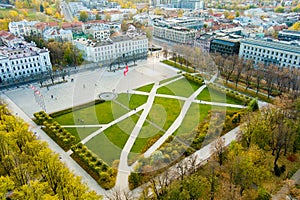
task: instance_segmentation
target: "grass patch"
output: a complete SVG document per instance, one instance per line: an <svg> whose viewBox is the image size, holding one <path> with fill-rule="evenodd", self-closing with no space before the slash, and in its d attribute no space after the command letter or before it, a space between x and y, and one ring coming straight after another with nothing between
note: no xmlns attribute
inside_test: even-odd
<svg viewBox="0 0 300 200"><path fill-rule="evenodd" d="M159 82L160 85L173 80L178 78L182 76L180 75L178 75L167 79L165 79Z"/></svg>
<svg viewBox="0 0 300 200"><path fill-rule="evenodd" d="M147 117L147 119L151 121L155 124L162 128L162 129L167 130L178 116L181 110L183 102L179 100L175 99L170 99L166 98L156 97L154 101L153 105Z"/></svg>
<svg viewBox="0 0 300 200"><path fill-rule="evenodd" d="M118 102L122 104L128 108L129 107L129 109L134 109L146 103L148 96L135 94L131 94L121 93L123 94L119 94L117 99L115 100ZM129 98L129 102L128 104L128 100ZM128 105L129 103L129 106Z"/></svg>
<svg viewBox="0 0 300 200"><path fill-rule="evenodd" d="M96 154L103 160L109 164L112 165L112 164L114 160L118 160L120 158L120 154L123 148L126 143L128 138L132 131L138 119L138 116L134 115L130 117L125 119L117 124L114 125L110 127L103 132L96 136L85 145L90 149L90 150Z"/></svg>
<svg viewBox="0 0 300 200"><path fill-rule="evenodd" d="M152 83L138 88L136 89L135 90L144 92L148 92L149 93L153 87L154 85L154 83Z"/></svg>
<svg viewBox="0 0 300 200"><path fill-rule="evenodd" d="M82 140L92 133L99 129L100 128L94 127L92 128L63 128L65 129L71 133L80 141Z"/></svg>
<svg viewBox="0 0 300 200"><path fill-rule="evenodd" d="M77 110L73 112L67 113L56 117L53 119L62 125L87 124L106 124L123 115L126 114L127 110L120 105L114 102L108 101Z"/></svg>
<svg viewBox="0 0 300 200"><path fill-rule="evenodd" d="M188 97L194 93L199 87L199 85L194 82L190 81L186 80L188 79L183 78L158 89L157 92L159 94L166 94L179 96Z"/></svg>
<svg viewBox="0 0 300 200"><path fill-rule="evenodd" d="M244 104L240 101L234 98L227 96L224 94L218 91L211 88L206 88L198 95L197 99L200 100L211 102L218 102L222 103L235 104L242 105Z"/></svg>

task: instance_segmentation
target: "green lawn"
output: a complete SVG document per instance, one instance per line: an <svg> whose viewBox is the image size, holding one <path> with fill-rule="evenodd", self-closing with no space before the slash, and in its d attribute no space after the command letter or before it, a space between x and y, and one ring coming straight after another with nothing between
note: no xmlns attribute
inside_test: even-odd
<svg viewBox="0 0 300 200"><path fill-rule="evenodd" d="M167 79L165 79L159 82L160 85L173 80L178 78L182 76L183 75L178 75Z"/></svg>
<svg viewBox="0 0 300 200"><path fill-rule="evenodd" d="M186 80L188 79L183 78L158 89L157 92L159 94L166 94L179 96L188 97L194 93L199 87L199 85L191 81Z"/></svg>
<svg viewBox="0 0 300 200"><path fill-rule="evenodd" d="M106 124L123 115L126 114L127 110L118 104L114 102L108 101L101 103L85 108L56 117L53 119L62 125L85 124ZM81 120L85 121L84 122L84 123L80 121Z"/></svg>
<svg viewBox="0 0 300 200"><path fill-rule="evenodd" d="M138 88L136 89L134 90L145 92L150 92L154 85L154 83L152 83Z"/></svg>
<svg viewBox="0 0 300 200"><path fill-rule="evenodd" d="M117 124L114 125L105 130L103 133L101 133L86 143L86 146L97 155L106 162L110 164L115 160L117 160L120 158L120 154L122 150L138 119L138 115L134 115L130 117L125 119Z"/></svg>
<svg viewBox="0 0 300 200"><path fill-rule="evenodd" d="M91 128L63 128L65 129L71 133L77 138L78 138L78 141L80 141L84 139L86 137L100 128L99 126L99 128L95 127Z"/></svg>
<svg viewBox="0 0 300 200"><path fill-rule="evenodd" d="M240 101L234 98L230 97L226 97L226 94L224 94L218 91L211 88L206 88L198 95L197 99L200 100L211 102L218 102L222 103L235 104L242 105L244 104Z"/></svg>
<svg viewBox="0 0 300 200"><path fill-rule="evenodd" d="M183 103L182 101L175 99L170 99L166 98L156 97L154 101L153 105L147 117L147 119L151 121L160 127L161 127L165 130L167 130L178 116L181 110Z"/></svg>
<svg viewBox="0 0 300 200"><path fill-rule="evenodd" d="M148 96L135 94L131 94L121 93L123 94L119 94L116 100L114 100L122 104L128 108L128 106L130 109L134 109L142 105L147 102ZM128 102L129 100L129 103ZM129 104L129 106L128 105Z"/></svg>
<svg viewBox="0 0 300 200"><path fill-rule="evenodd" d="M208 116L208 113L211 109L211 105L206 105L194 103L192 103L189 109L180 126L174 133L174 135L178 135L190 133L195 129L202 120Z"/></svg>

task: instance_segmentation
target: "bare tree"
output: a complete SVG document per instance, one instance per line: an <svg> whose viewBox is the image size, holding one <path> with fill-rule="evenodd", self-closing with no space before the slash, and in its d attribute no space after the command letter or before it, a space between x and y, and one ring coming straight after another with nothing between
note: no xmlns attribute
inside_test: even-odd
<svg viewBox="0 0 300 200"><path fill-rule="evenodd" d="M211 149L212 154L217 161L218 161L220 166L222 166L225 154L225 138L222 138L220 137L212 144Z"/></svg>

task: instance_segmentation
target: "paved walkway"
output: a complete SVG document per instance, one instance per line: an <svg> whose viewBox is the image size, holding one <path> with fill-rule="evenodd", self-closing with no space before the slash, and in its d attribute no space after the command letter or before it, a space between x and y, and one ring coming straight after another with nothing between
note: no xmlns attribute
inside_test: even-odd
<svg viewBox="0 0 300 200"><path fill-rule="evenodd" d="M203 85L188 98L185 102L183 106L179 115L166 132L166 133L157 140L144 154L144 157L148 157L165 142L168 138L171 135L176 131L181 124L193 101L202 91L206 86L207 85Z"/></svg>
<svg viewBox="0 0 300 200"><path fill-rule="evenodd" d="M159 87L157 83L156 82L151 90L151 91L146 103L145 108L143 112L138 120L123 149L121 153L119 166L118 169L118 173L115 187L118 188L123 191L123 190L127 190L129 189L128 182L128 176L130 175L131 171L129 166L128 165L128 156L133 145L137 137L140 132L147 117L152 107L153 102L154 102L156 91Z"/></svg>

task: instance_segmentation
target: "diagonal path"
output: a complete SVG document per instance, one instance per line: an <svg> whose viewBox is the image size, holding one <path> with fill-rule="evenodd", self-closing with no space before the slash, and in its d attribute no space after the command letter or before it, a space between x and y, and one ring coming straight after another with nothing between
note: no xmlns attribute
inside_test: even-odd
<svg viewBox="0 0 300 200"><path fill-rule="evenodd" d="M206 86L207 85L203 85L190 96L185 102L183 106L179 115L166 132L166 133L157 140L144 154L145 159L146 158L148 157L165 142L170 135L172 135L181 124L186 114L189 109L191 104L192 104L194 99L199 95Z"/></svg>
<svg viewBox="0 0 300 200"><path fill-rule="evenodd" d="M106 129L116 124L138 112L144 109L144 107L146 107L145 103L144 105L142 105L137 108L136 109L129 112L115 120L107 124L102 126L102 128L98 129L98 130L91 134L81 141L82 144L85 144L86 143L94 137L101 133L102 132Z"/></svg>
<svg viewBox="0 0 300 200"><path fill-rule="evenodd" d="M156 82L151 90L151 91L147 101L143 112L137 122L133 130L124 147L121 153L119 166L118 169L118 174L117 176L115 188L117 188L121 190L128 190L129 186L128 185L128 175L129 177L131 171L127 161L128 161L128 156L133 145L150 111L155 98L155 93L159 86Z"/></svg>
<svg viewBox="0 0 300 200"><path fill-rule="evenodd" d="M246 108L246 106L234 104L223 103L217 102L211 102L200 100L193 100L193 102L201 104L205 104L209 105L220 106L228 107L239 108Z"/></svg>

